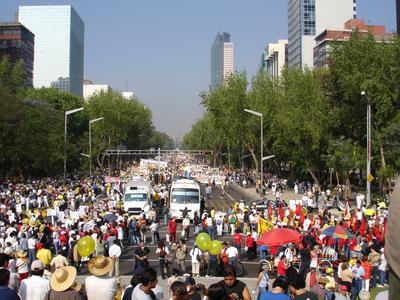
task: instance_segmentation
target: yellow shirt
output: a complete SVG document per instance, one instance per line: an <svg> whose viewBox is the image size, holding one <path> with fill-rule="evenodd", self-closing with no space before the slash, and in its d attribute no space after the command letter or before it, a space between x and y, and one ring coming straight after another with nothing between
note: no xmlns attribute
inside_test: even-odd
<svg viewBox="0 0 400 300"><path fill-rule="evenodd" d="M44 266L49 265L52 259L52 255L50 250L48 249L42 249L37 252L37 259L38 259L42 262Z"/></svg>
<svg viewBox="0 0 400 300"><path fill-rule="evenodd" d="M333 276L329 276L329 275L325 277L330 281L326 284L326 289L333 290L335 289L336 283L335 285L335 280Z"/></svg>

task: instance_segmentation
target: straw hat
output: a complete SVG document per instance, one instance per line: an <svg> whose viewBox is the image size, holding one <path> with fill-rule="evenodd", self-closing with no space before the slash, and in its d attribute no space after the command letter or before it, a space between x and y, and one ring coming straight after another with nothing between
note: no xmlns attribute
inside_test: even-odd
<svg viewBox="0 0 400 300"><path fill-rule="evenodd" d="M318 283L325 284L329 283L329 281L326 277L322 277L318 279Z"/></svg>
<svg viewBox="0 0 400 300"><path fill-rule="evenodd" d="M357 245L354 247L354 251L360 252L362 249L363 248L359 245Z"/></svg>
<svg viewBox="0 0 400 300"><path fill-rule="evenodd" d="M19 258L26 257L27 256L27 252L23 250L21 250L16 253L17 257L21 257Z"/></svg>
<svg viewBox="0 0 400 300"><path fill-rule="evenodd" d="M66 266L56 270L52 275L50 280L50 284L51 288L55 291L61 292L66 290L73 286L78 290L80 289L80 285L75 283L77 272L74 266Z"/></svg>
<svg viewBox="0 0 400 300"><path fill-rule="evenodd" d="M111 258L100 255L102 256L97 256L89 260L88 265L88 271L94 275L101 276L107 274L113 267L113 261Z"/></svg>

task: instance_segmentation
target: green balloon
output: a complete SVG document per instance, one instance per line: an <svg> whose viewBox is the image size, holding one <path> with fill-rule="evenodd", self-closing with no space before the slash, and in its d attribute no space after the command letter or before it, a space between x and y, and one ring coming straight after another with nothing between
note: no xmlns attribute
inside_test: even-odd
<svg viewBox="0 0 400 300"><path fill-rule="evenodd" d="M220 254L223 246L222 247L222 243L218 240L213 240L210 246L209 251L211 254L216 255Z"/></svg>
<svg viewBox="0 0 400 300"><path fill-rule="evenodd" d="M79 253L82 257L90 256L95 250L95 243L93 239L89 236L86 236L78 240L77 247L77 249Z"/></svg>
<svg viewBox="0 0 400 300"><path fill-rule="evenodd" d="M211 240L210 236L206 233L203 232L198 235L197 234L196 241L195 241L197 245L200 250L204 251L208 250L211 244Z"/></svg>

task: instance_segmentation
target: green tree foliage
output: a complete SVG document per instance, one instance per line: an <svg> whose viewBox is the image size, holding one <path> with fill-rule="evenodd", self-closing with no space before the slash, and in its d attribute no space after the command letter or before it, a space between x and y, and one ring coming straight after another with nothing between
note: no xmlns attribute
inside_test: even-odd
<svg viewBox="0 0 400 300"><path fill-rule="evenodd" d="M355 31L349 42L334 43L330 59L330 67L313 70L285 69L278 80L272 80L260 71L252 80L251 87L247 89L246 73L235 73L222 87L204 94L202 103L206 110L205 115L193 126L192 131L185 136L184 143L189 148L211 148L221 152L228 148L232 152L233 166L239 166L241 157L245 151L253 157L252 165L257 169L260 155L260 119L242 112L246 108L263 113L264 145L263 151L266 155L275 154L276 171L290 171L292 177L305 179L311 177L316 184L321 180L326 180L332 169L336 175L336 183L349 183L350 174L365 169L366 153L366 113L368 100L372 106L373 156L377 157L373 162L373 168L380 179L392 177L399 169L400 117L399 112L400 106L400 38L387 42L376 41L371 35L362 35ZM367 97L361 97L361 91L366 91Z"/></svg>
<svg viewBox="0 0 400 300"><path fill-rule="evenodd" d="M81 97L49 88L33 89L25 89L23 77L23 70L20 64L13 65L5 58L0 61L0 134L0 177L17 175L22 176L46 176L59 175L63 174L64 142L64 113L68 110L84 107L83 111L68 116L67 157L67 166L69 171L81 169L84 162L79 153L88 152L88 120L104 116L104 121L92 124L92 154L101 167L103 160L102 154L105 149L114 148L124 144L128 149L173 148L173 141L166 134L155 130L152 121L151 111L136 98L124 99L119 93L113 92L96 94L86 104Z"/></svg>
<svg viewBox="0 0 400 300"><path fill-rule="evenodd" d="M0 162L1 176L12 175L29 175L36 176L57 174L59 167L62 167L62 154L60 146L62 145L62 116L50 105L37 100L20 98L16 94L24 95L22 91L24 83L20 64L13 66L9 63L7 59L3 59L0 64L0 109L2 113L0 115Z"/></svg>
<svg viewBox="0 0 400 300"><path fill-rule="evenodd" d="M167 145L172 146L170 138L165 134L155 130L152 121L152 116L151 111L136 98L126 99L116 92L103 92L96 94L90 98L85 108L90 120L104 116L104 121L93 124L92 129L92 156L97 157L99 165L102 165L104 157L100 155L107 149L115 149L122 144L129 149L138 149L163 148Z"/></svg>

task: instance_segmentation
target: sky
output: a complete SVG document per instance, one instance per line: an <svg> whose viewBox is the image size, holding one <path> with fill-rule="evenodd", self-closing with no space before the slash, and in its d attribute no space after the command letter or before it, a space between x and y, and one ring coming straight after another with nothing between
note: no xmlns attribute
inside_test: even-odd
<svg viewBox="0 0 400 300"><path fill-rule="evenodd" d="M19 5L53 5L68 4L73 6L85 23L85 49L84 76L97 84L108 84L114 89L122 91L133 91L140 101L149 107L153 114L153 121L157 129L172 136L179 136L189 131L191 127L203 114L203 109L200 104L199 92L207 91L210 83L211 45L218 31L231 33L231 40L234 44L234 69L238 71L246 71L249 81L256 72L260 64L261 54L268 43L273 43L280 39L287 39L287 0L119 0L55 0L51 1L21 0L0 0L0 21L12 21ZM357 0L358 19L365 19L369 24L387 25L387 31L391 32L395 30L395 0Z"/></svg>

